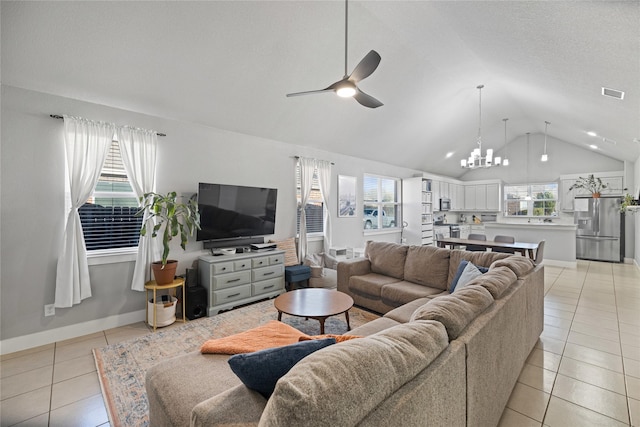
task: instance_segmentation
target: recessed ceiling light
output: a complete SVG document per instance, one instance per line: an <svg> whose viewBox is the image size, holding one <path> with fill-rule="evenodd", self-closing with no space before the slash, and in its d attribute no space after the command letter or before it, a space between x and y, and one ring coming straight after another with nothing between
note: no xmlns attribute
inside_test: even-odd
<svg viewBox="0 0 640 427"><path fill-rule="evenodd" d="M446 154L446 158L451 158L449 157L453 156L454 152L449 152L447 153Z"/></svg>
<svg viewBox="0 0 640 427"><path fill-rule="evenodd" d="M594 144L590 144L589 146L590 148L595 150L598 149L598 146Z"/></svg>
<svg viewBox="0 0 640 427"><path fill-rule="evenodd" d="M622 91L614 89L602 87L602 95L614 98L621 100L624 98L624 91Z"/></svg>
<svg viewBox="0 0 640 427"><path fill-rule="evenodd" d="M589 131L586 133L590 136L595 137L597 136L597 133L593 131Z"/></svg>

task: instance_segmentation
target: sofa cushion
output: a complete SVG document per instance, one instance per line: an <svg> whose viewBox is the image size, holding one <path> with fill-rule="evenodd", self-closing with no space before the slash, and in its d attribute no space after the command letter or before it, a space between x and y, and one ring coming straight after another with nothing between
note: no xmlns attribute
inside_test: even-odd
<svg viewBox="0 0 640 427"><path fill-rule="evenodd" d="M516 275L519 278L525 275L532 270L535 266L534 261L526 257L520 256L509 256L508 258L496 260L491 264L491 268L498 267L507 267L513 271Z"/></svg>
<svg viewBox="0 0 640 427"><path fill-rule="evenodd" d="M493 267L485 274L471 281L469 284L476 284L483 287L489 291L494 299L499 299L503 294L517 279L516 275L510 268L501 266L502 267Z"/></svg>
<svg viewBox="0 0 640 427"><path fill-rule="evenodd" d="M362 275L363 276L351 276L349 280L349 290L359 294L373 296L377 298L381 298L381 293L383 286L399 281L397 279L384 275L373 273Z"/></svg>
<svg viewBox="0 0 640 427"><path fill-rule="evenodd" d="M380 317L370 322L368 322L350 331L349 333L360 336L368 336L382 331L406 322L399 322L395 320L388 318L384 317Z"/></svg>
<svg viewBox="0 0 640 427"><path fill-rule="evenodd" d="M481 286L473 285L469 285L457 291L453 294L440 297L431 300L415 311L411 318L412 322L418 320L435 320L443 324L447 331L448 336L451 341L456 339L473 319L483 312L494 302L493 298L489 292Z"/></svg>
<svg viewBox="0 0 640 427"><path fill-rule="evenodd" d="M268 349L255 352L234 355L229 358L228 363L232 370L247 387L258 392L267 398L271 395L278 380L283 376L297 363L305 357L316 351L336 343L334 337L316 340L308 340L282 347Z"/></svg>
<svg viewBox="0 0 640 427"><path fill-rule="evenodd" d="M461 261L466 260L473 263L474 265L489 268L494 261L512 256L510 254L494 252L477 252L461 250L452 250L450 254L448 283L452 282Z"/></svg>
<svg viewBox="0 0 640 427"><path fill-rule="evenodd" d="M449 256L450 250L431 246L410 246L408 249L404 269L404 279L408 281L431 287L436 287L443 290L447 289L448 282L449 260Z"/></svg>
<svg viewBox="0 0 640 427"><path fill-rule="evenodd" d="M388 276L401 280L404 278L404 270L407 251L407 246L394 243L368 241L366 245L365 256L370 260L372 272Z"/></svg>
<svg viewBox="0 0 640 427"><path fill-rule="evenodd" d="M392 305L399 306L410 302L419 298L431 297L446 291L437 288L425 286L407 281L402 281L389 284L383 286L381 292L381 297L384 302Z"/></svg>
<svg viewBox="0 0 640 427"><path fill-rule="evenodd" d="M464 258L458 265L455 276L453 276L453 279L449 285L449 291L450 293L454 291L459 280L462 273L469 262ZM490 270L488 267L483 267L476 265L476 268L483 274Z"/></svg>
<svg viewBox="0 0 640 427"><path fill-rule="evenodd" d="M412 323L402 324L361 339L348 341L313 354L303 359L278 382L261 418L259 426L337 426L356 425L388 397L433 362L449 345L445 328L439 322L417 321Z"/></svg>
<svg viewBox="0 0 640 427"><path fill-rule="evenodd" d="M462 260L460 264L457 271L455 276L449 288L451 293L455 292L456 289L460 289L468 284L469 282L485 273L489 270L488 268L475 266L474 264L466 260Z"/></svg>
<svg viewBox="0 0 640 427"><path fill-rule="evenodd" d="M414 300L396 308L386 313L383 317L386 318L392 319L400 323L408 323L412 315L415 310L428 302L431 298L419 298Z"/></svg>

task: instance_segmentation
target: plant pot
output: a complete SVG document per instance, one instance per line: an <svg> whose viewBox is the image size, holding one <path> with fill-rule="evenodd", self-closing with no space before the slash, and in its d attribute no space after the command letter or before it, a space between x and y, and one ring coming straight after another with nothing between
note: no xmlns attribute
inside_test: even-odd
<svg viewBox="0 0 640 427"><path fill-rule="evenodd" d="M592 193L592 197L595 198L599 198L601 197L601 193L597 192L599 193Z"/></svg>
<svg viewBox="0 0 640 427"><path fill-rule="evenodd" d="M153 262L151 265L155 280L158 285L164 285L171 284L175 277L175 273L177 268L178 262L177 260L167 260L167 262L163 269L162 261Z"/></svg>

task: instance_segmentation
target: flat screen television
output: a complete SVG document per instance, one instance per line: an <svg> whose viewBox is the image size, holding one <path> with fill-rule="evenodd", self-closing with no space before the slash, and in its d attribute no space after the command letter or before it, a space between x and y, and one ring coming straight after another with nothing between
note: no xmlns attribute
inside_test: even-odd
<svg viewBox="0 0 640 427"><path fill-rule="evenodd" d="M201 241L260 236L274 234L277 197L277 189L206 183L199 183L198 198L198 204L200 215L201 229L197 233L197 240Z"/></svg>

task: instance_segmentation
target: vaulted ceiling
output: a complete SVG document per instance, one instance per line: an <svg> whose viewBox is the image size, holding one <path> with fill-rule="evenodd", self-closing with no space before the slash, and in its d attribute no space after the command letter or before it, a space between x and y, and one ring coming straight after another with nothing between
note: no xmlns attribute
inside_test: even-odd
<svg viewBox="0 0 640 427"><path fill-rule="evenodd" d="M482 148L502 149L504 142L503 118L508 118L508 142L527 132L543 133L545 120L551 122L548 135L587 149L589 144L597 144L600 153L619 160L635 161L640 154L640 1L350 1L348 72L373 48L383 57L378 70L358 86L385 104L374 110L330 93L286 99L285 93L323 88L344 76L344 2L340 1L10 2L2 1L2 83L172 119L176 119L451 176L461 176L459 160L473 150L478 129L478 84L483 84ZM626 92L622 100L602 96L602 86Z"/></svg>

